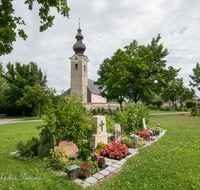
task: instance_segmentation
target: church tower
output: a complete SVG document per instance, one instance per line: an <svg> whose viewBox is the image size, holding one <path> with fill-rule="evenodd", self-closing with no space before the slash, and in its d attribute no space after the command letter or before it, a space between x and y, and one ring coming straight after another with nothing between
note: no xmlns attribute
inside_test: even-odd
<svg viewBox="0 0 200 190"><path fill-rule="evenodd" d="M76 36L77 42L74 44L73 49L75 52L75 53L72 57L68 58L71 60L71 80L70 95L72 95L75 93L84 95L83 96L83 102L86 103L87 103L87 99L88 83L88 60L87 56L84 55L84 50L85 52L86 47L82 42L83 36L81 33L80 25L80 21L79 24L78 33Z"/></svg>

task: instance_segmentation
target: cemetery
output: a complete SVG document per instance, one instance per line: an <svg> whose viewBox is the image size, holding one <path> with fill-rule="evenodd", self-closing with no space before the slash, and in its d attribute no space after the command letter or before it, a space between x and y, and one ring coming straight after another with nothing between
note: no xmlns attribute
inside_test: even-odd
<svg viewBox="0 0 200 190"><path fill-rule="evenodd" d="M45 120L47 124L37 127L41 130L40 139L34 137L26 143L20 141L17 146L18 151L12 152L9 155L20 158L18 160L25 160L37 157L43 160L46 170L64 178L71 180L79 184L84 188L96 184L112 174L119 172L128 159L137 154L141 148L148 146L157 141L160 137L164 135L166 131L161 129L159 126L150 128L146 122L146 120L148 121L148 110L144 111L144 106L128 105L125 107L126 111L117 110L115 114L111 115L107 114L103 115L89 115L81 104L74 106L70 106L82 100L75 97L70 97L72 98L63 100L66 104L60 103L56 109L49 109ZM76 132L70 131L70 133L63 134L61 130L66 130L67 122L63 122L67 118L72 126L74 121L71 120L70 115L70 109L77 118L81 115L84 116L77 122L80 128L83 121L90 123L89 129L83 129L84 134L79 134ZM106 122L108 117L115 116L119 123L111 124ZM126 130L124 130L123 122L127 119L135 124L125 124ZM61 109L67 115L58 115ZM143 114L139 113L143 109ZM134 129L135 134L131 133ZM61 123L62 123L63 127L61 129ZM69 125L67 129L71 129ZM134 115L134 118L129 116ZM59 132L54 132L59 129ZM55 123L53 126L51 122ZM60 124L55 124L56 122ZM86 127L88 126L84 123ZM144 117L146 115L146 119Z"/></svg>

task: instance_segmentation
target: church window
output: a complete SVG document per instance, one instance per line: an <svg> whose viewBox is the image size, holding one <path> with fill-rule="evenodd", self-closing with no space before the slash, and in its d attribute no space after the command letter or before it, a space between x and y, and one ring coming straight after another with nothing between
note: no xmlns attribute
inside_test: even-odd
<svg viewBox="0 0 200 190"><path fill-rule="evenodd" d="M86 71L86 66L84 64L84 71Z"/></svg>
<svg viewBox="0 0 200 190"><path fill-rule="evenodd" d="M78 64L75 64L75 70L78 70Z"/></svg>

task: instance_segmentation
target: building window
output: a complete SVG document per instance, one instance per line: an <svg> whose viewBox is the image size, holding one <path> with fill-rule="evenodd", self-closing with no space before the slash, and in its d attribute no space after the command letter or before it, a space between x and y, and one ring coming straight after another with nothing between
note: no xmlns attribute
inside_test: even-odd
<svg viewBox="0 0 200 190"><path fill-rule="evenodd" d="M84 64L84 71L86 71L86 66Z"/></svg>
<svg viewBox="0 0 200 190"><path fill-rule="evenodd" d="M75 70L78 70L78 64L75 64Z"/></svg>

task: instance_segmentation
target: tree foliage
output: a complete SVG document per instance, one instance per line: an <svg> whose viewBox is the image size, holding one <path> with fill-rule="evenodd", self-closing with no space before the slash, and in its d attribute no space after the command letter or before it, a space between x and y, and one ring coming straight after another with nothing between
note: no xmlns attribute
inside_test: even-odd
<svg viewBox="0 0 200 190"><path fill-rule="evenodd" d="M25 40L26 40L27 36L23 29L18 28L21 25L25 25L24 19L23 21L21 17L16 17L14 14L15 10L13 6L13 0L1 0L0 3L0 56L6 54L10 54L13 49L13 42L16 41L17 34ZM40 6L39 11L40 21L42 25L40 27L40 32L44 31L50 27L52 27L55 16L50 15L50 8L55 7L57 10L57 12L64 16L69 17L69 8L67 5L67 0L35 0ZM25 2L24 3L28 5L28 9L32 10L33 8L34 0L25 0Z"/></svg>
<svg viewBox="0 0 200 190"><path fill-rule="evenodd" d="M9 62L6 67L7 67L7 72L1 74L1 78L2 76L6 81L9 87L9 88L4 91L4 94L7 108L8 107L21 107L23 110L23 116L25 116L25 109L29 107L30 106L30 102L28 101L24 101L23 104L18 103L23 96L24 98L25 86L27 86L33 87L34 86L36 82L42 87L46 86L47 81L46 79L46 75L43 75L43 74L40 68L38 68L37 64L33 62L28 63L30 64L24 65L26 64L21 65L20 62L16 62L15 65Z"/></svg>
<svg viewBox="0 0 200 190"><path fill-rule="evenodd" d="M133 40L129 46L125 46L125 51L118 49L110 59L106 58L101 65L97 73L100 76L95 84L99 85L99 88L102 90L101 95L109 99L117 99L120 104L124 101L125 98L132 99L136 104L144 93L149 93L154 92L159 94L163 88L167 86L167 84L177 76L180 69L175 69L171 66L166 69L166 60L163 59L168 55L168 51L162 44L158 44L161 37L160 34L157 37L152 39L151 43L146 46L143 45L139 46L137 41Z"/></svg>
<svg viewBox="0 0 200 190"><path fill-rule="evenodd" d="M184 91L184 85L183 78L175 78L177 79L172 80L164 90L163 89L162 97L165 99L171 100L173 105L174 105L175 100L180 96L181 96Z"/></svg>
<svg viewBox="0 0 200 190"><path fill-rule="evenodd" d="M50 88L47 86L42 86L40 85L36 82L34 86L25 86L24 91L24 95L19 101L19 103L26 103L30 104L30 106L32 106L31 103L34 102L40 105L40 113L39 117L42 118L42 112L44 104L49 103L50 99L51 101L51 96L56 92L54 88Z"/></svg>
<svg viewBox="0 0 200 190"><path fill-rule="evenodd" d="M180 99L181 101L182 102L183 102L190 99L194 99L195 97L195 90L193 88L189 89L190 88L185 87Z"/></svg>
<svg viewBox="0 0 200 190"><path fill-rule="evenodd" d="M59 143L59 142L67 139L71 141L76 142L80 139L89 139L94 131L94 127L92 124L92 119L87 117L86 114L85 109L82 104L82 96L75 94L77 95L69 96L67 99L63 98L61 100L57 105L56 109L52 106L51 105L48 109L47 107L46 115L48 115L44 119L46 123L45 126L50 132L52 136L53 136L57 143Z"/></svg>
<svg viewBox="0 0 200 190"><path fill-rule="evenodd" d="M193 74L195 75L189 75L190 77L193 81L189 81L189 85L195 87L200 91L200 66L198 62L197 61L196 68L193 68Z"/></svg>

